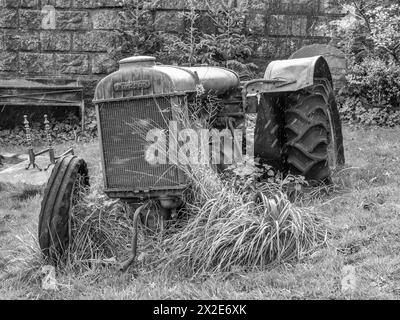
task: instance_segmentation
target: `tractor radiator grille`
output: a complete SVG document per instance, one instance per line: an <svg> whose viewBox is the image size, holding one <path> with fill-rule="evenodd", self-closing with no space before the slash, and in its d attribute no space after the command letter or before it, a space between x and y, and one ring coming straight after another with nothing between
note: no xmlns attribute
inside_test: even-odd
<svg viewBox="0 0 400 320"><path fill-rule="evenodd" d="M145 148L153 142L147 142L145 138L148 131L152 129L164 129L167 134L169 122L172 118L170 97L154 97L121 101L103 102L98 105L102 143L105 174L106 189L116 189L124 191L146 192L150 190L166 190L183 184L182 174L176 166L167 164L149 164L145 158Z"/></svg>

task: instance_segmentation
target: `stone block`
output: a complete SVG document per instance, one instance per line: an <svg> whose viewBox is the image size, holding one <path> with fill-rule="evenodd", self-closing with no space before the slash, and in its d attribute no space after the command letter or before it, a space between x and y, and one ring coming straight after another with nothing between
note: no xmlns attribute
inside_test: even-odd
<svg viewBox="0 0 400 320"><path fill-rule="evenodd" d="M111 57L107 54L97 54L93 56L92 61L92 73L95 74L108 74L117 70L118 68L118 62L110 58Z"/></svg>
<svg viewBox="0 0 400 320"><path fill-rule="evenodd" d="M117 7L123 7L125 2L127 2L124 0L72 0L72 6L76 8L88 8Z"/></svg>
<svg viewBox="0 0 400 320"><path fill-rule="evenodd" d="M0 11L0 27L3 28L17 28L18 26L18 21L17 10L11 9L3 9L3 7Z"/></svg>
<svg viewBox="0 0 400 320"><path fill-rule="evenodd" d="M19 66L19 70L21 74L48 75L54 74L54 65L53 54L45 53L19 53L19 59L20 63Z"/></svg>
<svg viewBox="0 0 400 320"><path fill-rule="evenodd" d="M71 34L67 32L44 31L40 33L41 49L44 51L66 51L70 50L71 46Z"/></svg>
<svg viewBox="0 0 400 320"><path fill-rule="evenodd" d="M40 29L42 24L43 15L42 15L41 11L37 10L25 10L21 9L20 11L19 9L19 22L20 28L25 29Z"/></svg>
<svg viewBox="0 0 400 320"><path fill-rule="evenodd" d="M71 1L73 0L41 0L42 6L46 5L50 5L56 8L69 8L71 5Z"/></svg>
<svg viewBox="0 0 400 320"><path fill-rule="evenodd" d="M188 8L188 0L161 0L156 3L156 8L165 9L183 9ZM199 7L204 7L204 5L200 4L203 2L201 1L193 1L194 6L198 8Z"/></svg>
<svg viewBox="0 0 400 320"><path fill-rule="evenodd" d="M17 0L0 0L0 7L7 8L15 8L19 7L19 1Z"/></svg>
<svg viewBox="0 0 400 320"><path fill-rule="evenodd" d="M307 17L305 16L292 16L291 19L291 32L290 34L294 36L306 36L307 34Z"/></svg>
<svg viewBox="0 0 400 320"><path fill-rule="evenodd" d="M90 29L90 24L89 13L84 11L56 11L56 25L57 29L64 30L86 30Z"/></svg>
<svg viewBox="0 0 400 320"><path fill-rule="evenodd" d="M73 38L73 51L98 52L106 51L111 48L118 46L120 40L114 32L108 31L95 30L81 33L74 33Z"/></svg>
<svg viewBox="0 0 400 320"><path fill-rule="evenodd" d="M6 44L4 38L4 32L2 31L0 31L0 49L1 51L5 51L6 49Z"/></svg>
<svg viewBox="0 0 400 320"><path fill-rule="evenodd" d="M20 7L23 8L27 8L38 9L39 4L39 0L20 0ZM17 2L18 2L18 0L14 0Z"/></svg>
<svg viewBox="0 0 400 320"><path fill-rule="evenodd" d="M184 22L182 17L180 13L179 12L167 11L159 11L161 12L157 12L155 20L155 29L158 31L173 32L180 33L184 31Z"/></svg>
<svg viewBox="0 0 400 320"><path fill-rule="evenodd" d="M290 35L291 31L290 17L283 15L272 15L268 17L267 26L269 36L270 35Z"/></svg>
<svg viewBox="0 0 400 320"><path fill-rule="evenodd" d="M18 67L18 54L13 52L7 52L4 51L0 52L0 71L17 71Z"/></svg>
<svg viewBox="0 0 400 320"><path fill-rule="evenodd" d="M89 74L89 59L88 55L82 54L55 54L56 70L57 74Z"/></svg>
<svg viewBox="0 0 400 320"><path fill-rule="evenodd" d="M266 10L271 14L288 14L309 15L314 13L318 13L321 9L320 4L320 0L285 0L275 1L271 0L267 2L266 1L265 6Z"/></svg>
<svg viewBox="0 0 400 320"><path fill-rule="evenodd" d="M324 14L345 14L346 12L346 8L340 5L338 0L321 0L322 4L321 3L321 8Z"/></svg>
<svg viewBox="0 0 400 320"><path fill-rule="evenodd" d="M246 2L247 2L247 4L248 8L254 10L259 10L264 11L266 7L266 1L264 0L238 0L241 2L239 3L244 3L245 6Z"/></svg>
<svg viewBox="0 0 400 320"><path fill-rule="evenodd" d="M198 1L194 0L193 2L195 3L197 8L200 9L210 9L214 10L219 8L222 7L227 8L231 8L243 6L246 1L247 0L218 0Z"/></svg>
<svg viewBox="0 0 400 320"><path fill-rule="evenodd" d="M24 32L13 30L6 30L4 36L4 41L5 49L9 51L33 51L38 50L39 46L39 35L37 31L22 31Z"/></svg>

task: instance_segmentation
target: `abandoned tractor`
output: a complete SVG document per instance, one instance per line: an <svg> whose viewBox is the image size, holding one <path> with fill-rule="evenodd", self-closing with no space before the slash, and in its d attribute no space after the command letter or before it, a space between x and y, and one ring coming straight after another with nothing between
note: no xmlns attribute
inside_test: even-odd
<svg viewBox="0 0 400 320"><path fill-rule="evenodd" d="M190 105L201 106L192 102L199 97L199 87L203 96L216 96L220 107L217 111L215 124L232 130L242 124L247 113L257 113L254 135L254 156L282 171L304 176L308 181L329 182L332 170L344 163L344 156L341 125L333 91L331 74L326 60L322 56L270 62L263 79L242 81L237 73L225 68L206 66L185 67L157 64L154 57L138 56L121 60L119 70L102 79L97 86L94 99L96 107L104 191L111 198L118 198L131 204L139 204L148 198L158 202L160 215L167 220L175 209L182 205L182 195L187 186L185 175L181 168L173 163L150 163L145 157L145 144L141 135L133 130L132 123L154 126L168 132L170 121L179 120L177 109L187 114ZM84 160L75 156L67 156L58 160L54 167L45 190L39 220L39 242L44 255L54 258L67 247L71 237L70 210L75 197L74 192L76 184L88 185L88 170ZM135 225L141 207L134 213Z"/></svg>

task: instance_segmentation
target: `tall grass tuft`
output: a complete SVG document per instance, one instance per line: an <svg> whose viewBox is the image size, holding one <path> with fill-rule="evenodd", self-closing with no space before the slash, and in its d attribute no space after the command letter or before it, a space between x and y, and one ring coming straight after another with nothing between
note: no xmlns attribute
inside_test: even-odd
<svg viewBox="0 0 400 320"><path fill-rule="evenodd" d="M98 184L94 184L88 194L86 190L79 190L80 194L80 199L74 206L72 210L71 238L74 240L70 242L68 249L65 253L62 260L66 263L65 267L79 271L83 269L102 264L112 263L113 259L127 253L126 246L129 242L132 231L132 219L128 206L117 200L110 199L102 192Z"/></svg>
<svg viewBox="0 0 400 320"><path fill-rule="evenodd" d="M159 259L150 259L149 263L155 262L153 268L158 266L162 269L192 275L203 272L214 272L228 271L234 267L242 267L252 269L261 269L274 263L287 262L292 262L299 259L325 243L327 235L327 230L325 221L319 214L310 208L299 208L292 204L284 193L278 192L273 196L267 196L262 192L254 193L251 197L249 192L242 189L232 188L231 183L222 180L212 171L203 167L197 170L191 170L190 177L192 182L191 195L182 213L186 218L175 225L176 232L165 233L154 253L147 255Z"/></svg>

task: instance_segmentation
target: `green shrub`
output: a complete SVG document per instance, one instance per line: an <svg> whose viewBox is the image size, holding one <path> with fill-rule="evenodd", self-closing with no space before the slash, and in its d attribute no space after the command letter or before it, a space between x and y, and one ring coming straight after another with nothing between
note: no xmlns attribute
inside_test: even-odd
<svg viewBox="0 0 400 320"><path fill-rule="evenodd" d="M392 62L383 61L382 59L365 58L361 63L352 63L347 77L348 83L347 87L341 93L339 100L341 103L340 111L343 119L352 122L375 125L392 126L400 123L400 66Z"/></svg>
<svg viewBox="0 0 400 320"><path fill-rule="evenodd" d="M368 125L390 126L394 126L400 124L400 112L391 108L386 107L382 108L366 108L358 97L346 97L341 105L339 110L341 115L342 120L352 123L356 123Z"/></svg>
<svg viewBox="0 0 400 320"><path fill-rule="evenodd" d="M378 58L366 58L361 63L352 65L347 77L348 83L348 95L359 97L365 108L395 108L399 107L400 99L400 66L393 63L383 61Z"/></svg>
<svg viewBox="0 0 400 320"><path fill-rule="evenodd" d="M347 78L348 82L346 87L339 92L338 102L343 120L365 124L392 126L400 123L400 62L399 58L400 48L400 5L396 4L382 3L369 0L341 0L341 4L348 8L348 14L344 17L329 23L327 35L331 36L337 46L344 51L349 58L349 66Z"/></svg>

